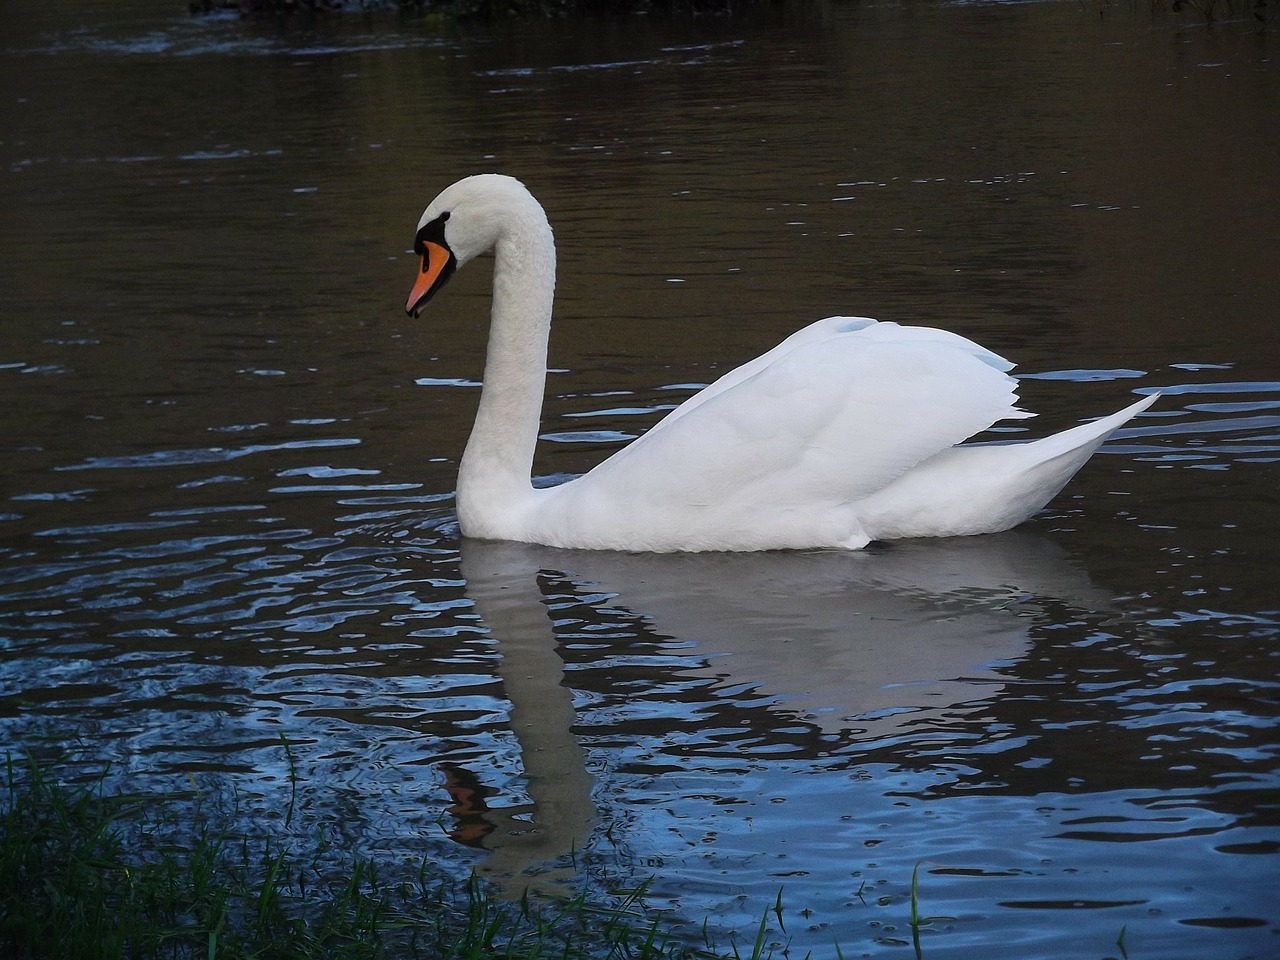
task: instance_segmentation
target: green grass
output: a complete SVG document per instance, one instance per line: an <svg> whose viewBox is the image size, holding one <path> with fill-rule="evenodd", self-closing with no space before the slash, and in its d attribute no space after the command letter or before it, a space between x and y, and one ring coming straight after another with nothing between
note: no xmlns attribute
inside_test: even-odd
<svg viewBox="0 0 1280 960"><path fill-rule="evenodd" d="M169 958L198 960L427 957L441 960L634 958L648 960L687 960L720 957L705 939L667 926L643 908L644 887L599 901L582 894L570 900L500 900L476 878L457 882L423 863L414 875L384 879L370 861L355 856L339 859L298 856L266 831L249 837L205 816L197 796L130 796L108 793L101 778L87 786L57 783L49 766L8 757L0 829L0 955L14 960L102 958ZM750 956L762 956L763 921Z"/></svg>

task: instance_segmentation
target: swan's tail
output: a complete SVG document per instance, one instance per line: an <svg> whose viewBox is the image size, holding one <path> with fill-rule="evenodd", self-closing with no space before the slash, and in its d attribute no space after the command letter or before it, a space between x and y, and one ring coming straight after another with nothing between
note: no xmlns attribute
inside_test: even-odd
<svg viewBox="0 0 1280 960"><path fill-rule="evenodd" d="M1026 449L1029 454L1034 450L1036 461L1045 461L1067 455L1079 455L1078 463L1064 479L1064 484L1110 435L1139 413L1150 407L1159 397L1160 393L1154 393L1133 403L1112 415L1088 422L1039 440L1017 445Z"/></svg>
<svg viewBox="0 0 1280 960"><path fill-rule="evenodd" d="M995 532L1016 526L1043 508L1065 485L1110 435L1158 399L1156 392L1111 415L1035 441L1006 444L961 445L949 449L925 461L859 504L859 518L870 539L895 539L911 537L964 535Z"/></svg>

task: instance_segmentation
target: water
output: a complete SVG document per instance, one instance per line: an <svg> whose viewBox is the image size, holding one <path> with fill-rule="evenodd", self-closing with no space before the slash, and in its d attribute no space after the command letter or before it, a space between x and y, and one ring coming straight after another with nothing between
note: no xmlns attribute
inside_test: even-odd
<svg viewBox="0 0 1280 960"><path fill-rule="evenodd" d="M0 442L6 455L0 517L0 713L9 745L72 748L87 771L110 761L114 783L237 798L244 816L283 822L291 793L283 734L302 778L293 827L301 841L320 824L347 848L397 864L428 857L453 874L535 872L538 889L601 891L653 876L648 905L748 942L781 888L786 931L770 913L771 939L800 956L910 956L909 885L918 876L926 957L1114 957L1164 958L1267 957L1277 952L1276 491L1280 422L1276 348L1279 92L1271 32L1083 4L814 5L724 19L434 29L415 17L351 15L286 27L180 16L180 4L155 1L10 12L1 55ZM490 168L521 175L545 204L557 231L561 271L539 476L580 473L692 391L811 319L841 311L948 326L1019 361L1025 404L1042 415L1003 434L1058 429L1158 388L1165 397L1110 443L1042 516L1007 536L874 547L858 555L630 557L458 542L450 493L475 402L488 300L486 267L465 270L419 322L403 318L413 226L424 203L453 178Z"/></svg>

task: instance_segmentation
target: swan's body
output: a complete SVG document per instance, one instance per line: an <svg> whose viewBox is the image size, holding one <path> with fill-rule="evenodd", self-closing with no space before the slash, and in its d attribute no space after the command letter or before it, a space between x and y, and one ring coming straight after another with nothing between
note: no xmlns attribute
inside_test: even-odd
<svg viewBox="0 0 1280 960"><path fill-rule="evenodd" d="M857 549L873 540L986 533L1009 529L1041 510L1110 434L1157 398L1151 395L1108 417L1037 441L996 445L958 445L999 420L1032 416L1017 408L1011 363L957 334L860 318L831 317L805 327L765 354L732 371L692 397L643 435L586 474L559 486L535 489L530 476L540 421L555 276L555 247L543 209L518 181L493 174L462 179L441 193L422 214L416 244L423 266L405 309L416 316L457 267L492 247L495 257L491 330L479 409L459 470L456 507L464 536L576 548L645 551L756 550L823 547Z"/></svg>

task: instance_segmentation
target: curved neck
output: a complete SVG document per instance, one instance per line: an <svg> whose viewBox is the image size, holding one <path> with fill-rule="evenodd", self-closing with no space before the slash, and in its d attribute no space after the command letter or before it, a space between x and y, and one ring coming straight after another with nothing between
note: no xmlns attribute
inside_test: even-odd
<svg viewBox="0 0 1280 960"><path fill-rule="evenodd" d="M482 391L475 423L459 468L457 507L463 535L500 539L512 536L506 524L532 497L531 474L545 387L547 352L555 284L555 250L551 231L541 207L531 197L529 205L510 211L494 245L493 304Z"/></svg>

